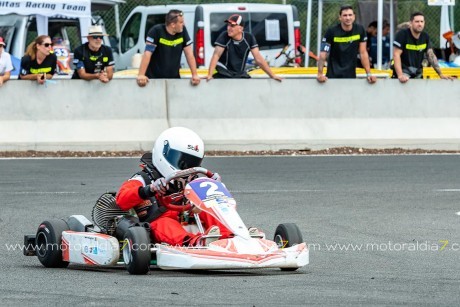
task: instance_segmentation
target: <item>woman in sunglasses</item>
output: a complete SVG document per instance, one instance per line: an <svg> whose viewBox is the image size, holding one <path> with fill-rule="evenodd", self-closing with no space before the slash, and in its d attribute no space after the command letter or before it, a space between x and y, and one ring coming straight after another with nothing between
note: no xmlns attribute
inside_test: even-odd
<svg viewBox="0 0 460 307"><path fill-rule="evenodd" d="M40 84L44 84L47 79L51 79L55 73L57 62L57 58L55 54L51 52L52 50L52 46L51 37L44 35L40 35L30 44L29 44L24 55L21 60L21 67L19 77L19 79L36 81Z"/></svg>

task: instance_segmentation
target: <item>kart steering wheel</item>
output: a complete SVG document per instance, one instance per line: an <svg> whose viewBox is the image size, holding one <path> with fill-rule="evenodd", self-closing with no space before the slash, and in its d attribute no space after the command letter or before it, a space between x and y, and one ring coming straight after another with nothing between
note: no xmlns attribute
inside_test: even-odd
<svg viewBox="0 0 460 307"><path fill-rule="evenodd" d="M170 183L172 180L198 174L202 174L210 178L215 174L210 171L204 168L200 167L195 167L187 169L183 170L180 170L166 177L165 180L166 184ZM164 204L161 204L169 210L182 212L190 210L192 208L192 204L190 202L185 205L177 205L171 204L171 201L174 201L175 198L183 197L183 192L179 192L164 197L166 200Z"/></svg>

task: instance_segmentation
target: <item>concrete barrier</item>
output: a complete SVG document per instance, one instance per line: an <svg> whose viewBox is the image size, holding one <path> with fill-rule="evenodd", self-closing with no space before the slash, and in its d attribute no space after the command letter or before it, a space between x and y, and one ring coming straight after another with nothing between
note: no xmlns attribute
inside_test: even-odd
<svg viewBox="0 0 460 307"><path fill-rule="evenodd" d="M59 80L54 84L40 86L33 82L12 80L0 87L0 150L74 150L78 151L95 150L151 150L152 140L162 131L167 128L166 82L162 80L151 81L145 88L138 88L133 80L114 80L109 84L103 84L99 82L88 82L80 80Z"/></svg>
<svg viewBox="0 0 460 307"><path fill-rule="evenodd" d="M0 150L150 150L154 140L159 133L170 126L184 126L192 129L202 136L209 150L319 149L340 146L353 146L379 148L397 147L435 149L460 149L460 94L459 81L432 80L412 80L406 84L401 84L396 80L380 80L374 85L369 85L363 80L330 80L324 84L318 84L316 80L298 79L285 80L281 83L269 79L204 81L197 87L192 87L187 80L151 80L147 87L139 88L132 79L119 79L106 84L76 80L59 80L45 87L32 82L11 80L0 88Z"/></svg>
<svg viewBox="0 0 460 307"><path fill-rule="evenodd" d="M183 125L192 128L204 138L209 149L247 150L254 149L299 149L306 148L317 149L341 146L352 146L378 148L402 147L407 148L460 149L460 89L458 81L432 80L412 80L406 84L401 84L396 80L379 80L375 85L369 85L363 80L330 80L324 84L318 84L316 80L292 79L278 83L272 80L216 80L200 85L199 90L187 90L183 83L173 82L167 87L169 97L177 98L168 100L171 125Z"/></svg>

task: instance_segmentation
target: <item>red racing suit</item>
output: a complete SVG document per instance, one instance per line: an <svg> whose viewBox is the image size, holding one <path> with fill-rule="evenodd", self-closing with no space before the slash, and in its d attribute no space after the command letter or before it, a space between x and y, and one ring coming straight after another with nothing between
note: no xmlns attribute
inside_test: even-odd
<svg viewBox="0 0 460 307"><path fill-rule="evenodd" d="M182 226L179 220L180 212L176 211L168 210L161 204L168 200L168 197L159 195L150 191L149 183L146 183L145 176L141 176L139 173L123 183L116 196L116 204L123 210L135 209L140 220L149 222L153 241L159 243L165 243L176 246L193 246L199 243L202 234L194 234L186 231ZM233 234L221 223L217 219L205 212L201 212L199 216L205 230L206 229L215 225L220 228L221 235L221 239L230 237ZM180 187L180 182L176 181L174 185L170 183L166 195L183 191L184 186ZM155 180L158 178L151 178Z"/></svg>

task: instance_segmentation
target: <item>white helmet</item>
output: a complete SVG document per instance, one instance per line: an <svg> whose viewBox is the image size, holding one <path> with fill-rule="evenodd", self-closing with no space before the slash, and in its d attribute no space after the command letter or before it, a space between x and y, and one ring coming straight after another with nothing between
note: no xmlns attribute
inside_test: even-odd
<svg viewBox="0 0 460 307"><path fill-rule="evenodd" d="M162 176L167 177L175 171L200 166L204 155L204 145L203 141L196 133L189 129L181 127L173 127L162 132L155 142L153 150L152 159L153 164L161 174Z"/></svg>

